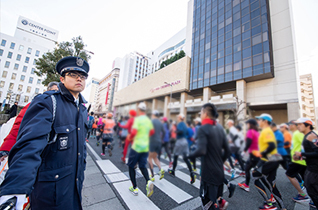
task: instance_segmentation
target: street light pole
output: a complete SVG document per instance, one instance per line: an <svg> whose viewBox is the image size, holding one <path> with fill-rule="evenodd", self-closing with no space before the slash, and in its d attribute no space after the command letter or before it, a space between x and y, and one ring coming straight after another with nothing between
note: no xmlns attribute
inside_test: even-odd
<svg viewBox="0 0 318 210"><path fill-rule="evenodd" d="M165 82L165 84L166 84L170 85L171 89L170 94L170 105L172 102L172 84L170 83ZM171 108L170 106L169 113L169 121L171 118Z"/></svg>

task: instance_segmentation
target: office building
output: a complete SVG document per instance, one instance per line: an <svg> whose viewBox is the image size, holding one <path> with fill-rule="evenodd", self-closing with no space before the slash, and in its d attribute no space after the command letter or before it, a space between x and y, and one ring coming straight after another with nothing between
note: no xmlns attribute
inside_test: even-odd
<svg viewBox="0 0 318 210"><path fill-rule="evenodd" d="M43 77L36 75L34 72L36 69L35 61L45 53L54 49L58 36L58 31L55 30L27 18L21 16L19 17L14 37L3 33L0 34L1 45L0 46L0 102L12 105L17 100L20 106L23 106L30 102L35 95L42 93L46 90L43 84L42 86Z"/></svg>
<svg viewBox="0 0 318 210"><path fill-rule="evenodd" d="M312 80L312 76L311 74L307 74L305 75L301 75L300 78L300 98L301 112L301 116L304 117L312 119L313 122L316 122L316 120L315 105L313 87Z"/></svg>
<svg viewBox="0 0 318 210"><path fill-rule="evenodd" d="M86 104L88 108L89 104L91 107L90 111L94 111L95 110L95 106L97 103L97 97L99 84L99 80L96 78L92 78L86 82L86 86L84 92L83 90L83 95L86 100L88 103Z"/></svg>

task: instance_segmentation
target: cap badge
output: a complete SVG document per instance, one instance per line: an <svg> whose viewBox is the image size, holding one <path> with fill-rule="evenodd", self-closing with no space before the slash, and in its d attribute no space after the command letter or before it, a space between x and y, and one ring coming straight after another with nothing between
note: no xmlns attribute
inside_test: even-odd
<svg viewBox="0 0 318 210"><path fill-rule="evenodd" d="M84 61L84 60L80 58L78 58L76 62L77 65L81 67L82 65L83 67Z"/></svg>

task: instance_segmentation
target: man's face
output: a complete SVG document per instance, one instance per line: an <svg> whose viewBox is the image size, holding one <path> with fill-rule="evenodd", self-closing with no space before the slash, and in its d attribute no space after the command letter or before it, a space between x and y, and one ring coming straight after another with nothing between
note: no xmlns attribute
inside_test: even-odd
<svg viewBox="0 0 318 210"><path fill-rule="evenodd" d="M285 128L284 127L280 127L280 131L283 133L285 130Z"/></svg>
<svg viewBox="0 0 318 210"><path fill-rule="evenodd" d="M106 114L103 114L103 118L106 118Z"/></svg>
<svg viewBox="0 0 318 210"><path fill-rule="evenodd" d="M54 90L58 91L59 89L57 85L53 85L50 89L50 90Z"/></svg>
<svg viewBox="0 0 318 210"><path fill-rule="evenodd" d="M298 124L297 125L298 130L302 133L305 133L306 129L305 125L302 123Z"/></svg>
<svg viewBox="0 0 318 210"><path fill-rule="evenodd" d="M207 115L203 108L201 110L200 118L201 116L201 121L202 121L207 118Z"/></svg>
<svg viewBox="0 0 318 210"><path fill-rule="evenodd" d="M18 105L18 103L16 102L13 104Z"/></svg>
<svg viewBox="0 0 318 210"><path fill-rule="evenodd" d="M85 74L80 72L75 71L73 72L74 71L65 73L65 77L60 77L61 82L64 84L64 85L70 92L79 93L83 91L85 87L85 83L86 79L84 78L87 78Z"/></svg>
<svg viewBox="0 0 318 210"><path fill-rule="evenodd" d="M274 133L277 129L277 127L275 126L271 126L272 131L274 131Z"/></svg>
<svg viewBox="0 0 318 210"><path fill-rule="evenodd" d="M265 123L267 123L262 119L258 119L257 121L260 128L263 128Z"/></svg>
<svg viewBox="0 0 318 210"><path fill-rule="evenodd" d="M297 125L293 124L290 124L289 127L289 129L293 131L297 130Z"/></svg>

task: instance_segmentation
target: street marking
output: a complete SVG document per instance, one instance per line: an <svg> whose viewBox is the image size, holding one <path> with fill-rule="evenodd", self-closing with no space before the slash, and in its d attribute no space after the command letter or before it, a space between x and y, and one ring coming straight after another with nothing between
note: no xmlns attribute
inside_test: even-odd
<svg viewBox="0 0 318 210"><path fill-rule="evenodd" d="M177 207L176 207L173 209L171 210L191 210L199 208L201 205L201 199L202 198L198 197L193 199L189 201L188 201L185 203Z"/></svg>
<svg viewBox="0 0 318 210"><path fill-rule="evenodd" d="M192 196L182 190L168 181L164 179L160 180L152 183L156 184L154 185L157 187L163 192L168 195L168 196L174 200L179 204L183 202L192 198Z"/></svg>
<svg viewBox="0 0 318 210"><path fill-rule="evenodd" d="M118 173L122 172L109 160L98 160L96 161L97 163L104 173L105 174Z"/></svg>
<svg viewBox="0 0 318 210"><path fill-rule="evenodd" d="M175 173L176 177L184 181L189 184L190 184L190 175L187 174L180 171L175 171ZM197 188L200 189L200 180L196 179L196 180L192 185Z"/></svg>
<svg viewBox="0 0 318 210"><path fill-rule="evenodd" d="M86 145L92 153L96 159L97 160L103 160L101 158L95 151L87 142Z"/></svg>
<svg viewBox="0 0 318 210"><path fill-rule="evenodd" d="M132 195L129 189L130 185L131 187L131 182L129 181L123 181L125 182L120 182L114 183L114 186L130 210L134 210L147 209L159 210L159 209L145 194L144 195L140 189L137 196Z"/></svg>
<svg viewBox="0 0 318 210"><path fill-rule="evenodd" d="M113 173L115 174L110 174L106 175L110 182L111 183L123 181L129 180L129 178L123 173Z"/></svg>

